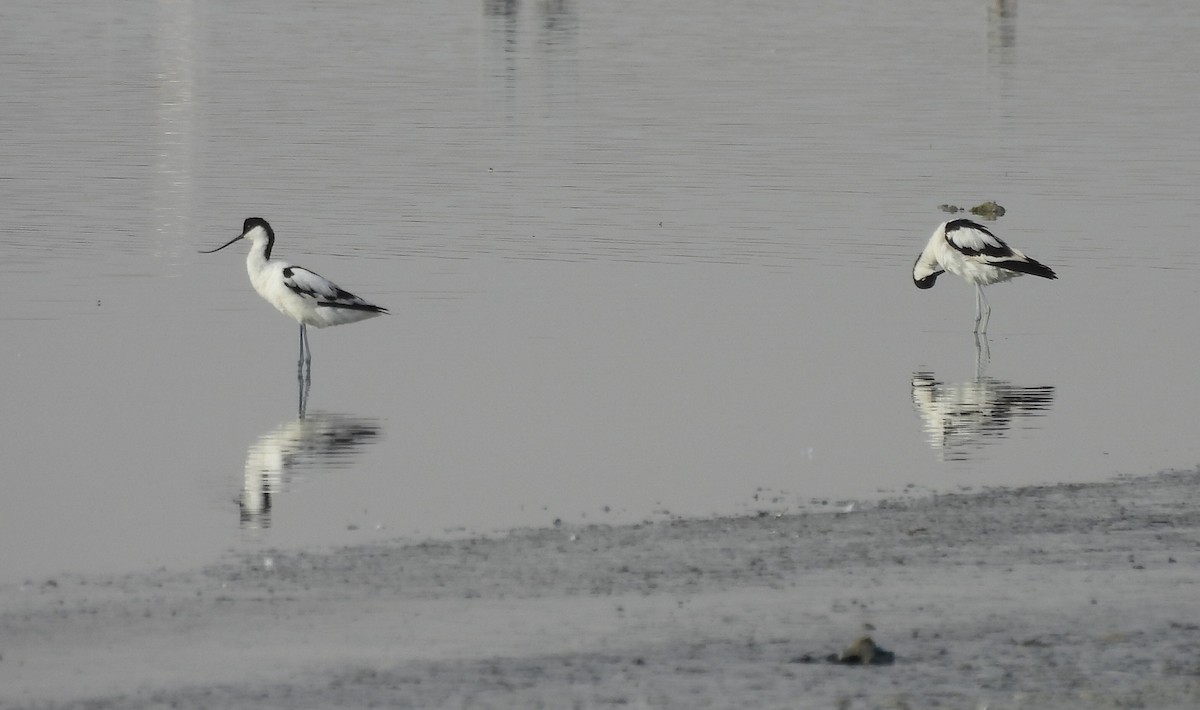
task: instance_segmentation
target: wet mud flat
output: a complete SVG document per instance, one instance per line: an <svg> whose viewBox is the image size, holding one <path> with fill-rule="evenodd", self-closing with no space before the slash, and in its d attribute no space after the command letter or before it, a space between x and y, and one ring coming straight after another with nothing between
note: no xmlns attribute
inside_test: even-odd
<svg viewBox="0 0 1200 710"><path fill-rule="evenodd" d="M527 530L481 539L364 545L327 552L282 552L235 558L203 570L110 577L63 576L0 588L0 708L554 708L629 707L730 708L1200 708L1200 473L1170 472L1148 478L946 495L871 504L847 513L813 513ZM896 656L888 665L841 665L826 660L865 634Z"/></svg>

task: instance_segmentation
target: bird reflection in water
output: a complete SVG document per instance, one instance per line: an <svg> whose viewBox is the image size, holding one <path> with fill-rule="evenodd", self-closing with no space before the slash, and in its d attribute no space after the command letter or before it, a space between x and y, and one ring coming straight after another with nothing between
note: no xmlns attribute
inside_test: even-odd
<svg viewBox="0 0 1200 710"><path fill-rule="evenodd" d="M990 0L987 13L988 19L987 30L989 55L996 54L1001 62L1012 63L1013 59L1012 52L1016 45L1017 37L1017 0Z"/></svg>
<svg viewBox="0 0 1200 710"><path fill-rule="evenodd" d="M916 372L912 378L912 397L915 408L922 418L930 446L938 452L940 460L967 461L985 446L1001 442L1018 418L1042 417L1053 405L1055 388L1049 385L1025 387L987 376L983 370L990 356L986 342L976 338L976 377L967 381L950 384L939 381L931 372Z"/></svg>
<svg viewBox="0 0 1200 710"><path fill-rule="evenodd" d="M282 424L257 438L247 450L242 490L238 501L242 528L259 529L270 527L273 500L293 475L301 472L334 470L348 467L354 455L378 436L380 429L375 420L317 412Z"/></svg>

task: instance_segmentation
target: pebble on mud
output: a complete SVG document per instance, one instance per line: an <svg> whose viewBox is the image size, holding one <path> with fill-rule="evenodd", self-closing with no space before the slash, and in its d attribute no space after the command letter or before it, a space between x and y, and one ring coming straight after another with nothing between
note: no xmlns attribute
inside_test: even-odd
<svg viewBox="0 0 1200 710"><path fill-rule="evenodd" d="M870 636L863 636L856 640L838 655L831 655L827 658L830 662L851 665L888 665L894 662L895 654L878 646Z"/></svg>
<svg viewBox="0 0 1200 710"><path fill-rule="evenodd" d="M939 210L952 214L964 211L968 211L985 219L994 220L1002 216L1006 213L1006 209L994 201L987 201L969 209L950 204L942 204L938 206Z"/></svg>
<svg viewBox="0 0 1200 710"><path fill-rule="evenodd" d="M1005 208L993 201L987 201L970 209L971 213L984 218L993 220L1004 215L1006 212Z"/></svg>
<svg viewBox="0 0 1200 710"><path fill-rule="evenodd" d="M807 653L792 659L791 663L817 663L822 661L830 663L846 665L889 665L895 662L895 654L878 646L870 636L864 636L857 639L839 654L830 654L822 658Z"/></svg>

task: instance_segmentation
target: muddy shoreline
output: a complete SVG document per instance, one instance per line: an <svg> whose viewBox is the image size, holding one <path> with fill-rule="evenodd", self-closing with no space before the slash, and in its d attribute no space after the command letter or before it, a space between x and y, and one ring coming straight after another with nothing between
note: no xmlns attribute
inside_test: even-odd
<svg viewBox="0 0 1200 710"><path fill-rule="evenodd" d="M847 513L811 513L528 530L472 540L361 545L330 552L282 552L243 557L195 571L114 577L65 576L0 589L0 708L714 707L1195 708L1200 698L1200 473L1173 472L1099 484L1045 486L884 502ZM850 667L823 660L866 633L897 657L891 666Z"/></svg>

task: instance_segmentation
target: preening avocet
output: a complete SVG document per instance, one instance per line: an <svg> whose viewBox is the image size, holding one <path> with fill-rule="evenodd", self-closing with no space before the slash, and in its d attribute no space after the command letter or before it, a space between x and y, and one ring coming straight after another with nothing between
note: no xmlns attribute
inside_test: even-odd
<svg viewBox="0 0 1200 710"><path fill-rule="evenodd" d="M318 328L356 322L388 313L387 309L375 305L339 287L327 279L311 271L271 257L275 236L272 227L262 218L254 217L245 220L241 234L222 246L202 253L209 254L223 249L242 239L248 239L252 244L246 262L251 283L258 294L281 312L300 323L300 364L308 366L312 363L305 326L312 325Z"/></svg>
<svg viewBox="0 0 1200 710"><path fill-rule="evenodd" d="M1052 269L1009 246L984 226L967 219L956 219L939 225L914 265L913 278L915 285L922 289L931 288L939 275L948 271L975 285L977 311L975 323L975 333L985 332L991 309L983 294L983 286L1010 280L1025 273L1049 279L1058 278Z"/></svg>

